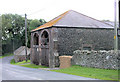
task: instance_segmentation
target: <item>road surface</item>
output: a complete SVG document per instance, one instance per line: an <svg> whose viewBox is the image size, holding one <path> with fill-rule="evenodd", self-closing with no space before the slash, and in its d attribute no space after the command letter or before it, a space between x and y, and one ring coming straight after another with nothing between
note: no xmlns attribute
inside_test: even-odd
<svg viewBox="0 0 120 82"><path fill-rule="evenodd" d="M2 69L2 80L94 80L96 79L87 78L78 76L72 75L61 73L49 71L38 69L23 67L15 65L11 65L10 62L10 61L13 57L11 55L10 57L6 57L2 59L1 58L0 61L0 67L3 67L1 68L0 69L1 71ZM1 61L2 60L2 63Z"/></svg>

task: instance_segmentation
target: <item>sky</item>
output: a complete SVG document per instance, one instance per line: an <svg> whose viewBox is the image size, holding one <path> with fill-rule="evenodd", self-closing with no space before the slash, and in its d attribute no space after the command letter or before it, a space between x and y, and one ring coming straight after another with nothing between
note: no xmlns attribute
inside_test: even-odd
<svg viewBox="0 0 120 82"><path fill-rule="evenodd" d="M94 18L100 20L109 20L114 21L114 1L116 0L2 0L0 3L0 14L7 14L9 13L22 15L24 17L25 12L27 14L27 18L30 19L39 19L41 18L46 20L47 22L68 10L74 10L78 12Z"/></svg>

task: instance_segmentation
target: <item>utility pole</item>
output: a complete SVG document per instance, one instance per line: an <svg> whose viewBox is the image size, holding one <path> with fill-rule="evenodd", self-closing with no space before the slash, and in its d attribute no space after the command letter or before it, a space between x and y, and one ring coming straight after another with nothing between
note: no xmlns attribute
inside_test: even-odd
<svg viewBox="0 0 120 82"><path fill-rule="evenodd" d="M117 12L118 2L119 1L115 0L114 5L114 51L117 52L118 48L118 42L117 29Z"/></svg>
<svg viewBox="0 0 120 82"><path fill-rule="evenodd" d="M25 49L26 59L26 63L27 61L27 15L25 13Z"/></svg>
<svg viewBox="0 0 120 82"><path fill-rule="evenodd" d="M13 45L13 55L14 53L14 32L12 32L13 36L12 41L13 43L12 47Z"/></svg>

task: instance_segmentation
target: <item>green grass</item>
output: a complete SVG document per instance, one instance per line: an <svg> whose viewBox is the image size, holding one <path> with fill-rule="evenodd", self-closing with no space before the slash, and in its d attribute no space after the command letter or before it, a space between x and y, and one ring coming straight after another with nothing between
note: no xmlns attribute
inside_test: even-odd
<svg viewBox="0 0 120 82"><path fill-rule="evenodd" d="M49 67L43 66L32 64L24 64L26 65L22 65L20 66L31 68L47 68Z"/></svg>
<svg viewBox="0 0 120 82"><path fill-rule="evenodd" d="M10 64L15 64L15 60L13 58L10 62Z"/></svg>
<svg viewBox="0 0 120 82"><path fill-rule="evenodd" d="M58 70L49 70L52 71L59 72L69 74L80 76L91 78L99 79L104 80L118 80L118 70L111 70L103 69L93 68L83 67L75 65L73 66L72 66L69 68L62 69ZM36 65L34 64L30 64L30 60L26 61L28 62L24 61L16 63L15 62L13 58L10 63L12 64L21 66L31 68L49 68L45 66Z"/></svg>
<svg viewBox="0 0 120 82"><path fill-rule="evenodd" d="M18 62L16 63L14 59L13 59L9 62L14 65L19 65L24 67L33 68L47 68L49 67L37 65L33 64L30 64L30 60L29 59L26 63L26 61Z"/></svg>
<svg viewBox="0 0 120 82"><path fill-rule="evenodd" d="M92 78L104 80L118 80L118 70L111 70L103 69L91 68L78 66L74 65L76 66L70 66L72 67L58 70L50 70L52 71L64 73L69 74L80 76Z"/></svg>
<svg viewBox="0 0 120 82"><path fill-rule="evenodd" d="M13 58L10 62L11 64L18 65L29 63L30 63L30 60L27 60L27 63L25 60L20 62L17 62L17 64Z"/></svg>
<svg viewBox="0 0 120 82"><path fill-rule="evenodd" d="M8 56L12 56L14 54L11 53L7 53L9 54L6 54L2 56L0 56L0 58L3 58Z"/></svg>

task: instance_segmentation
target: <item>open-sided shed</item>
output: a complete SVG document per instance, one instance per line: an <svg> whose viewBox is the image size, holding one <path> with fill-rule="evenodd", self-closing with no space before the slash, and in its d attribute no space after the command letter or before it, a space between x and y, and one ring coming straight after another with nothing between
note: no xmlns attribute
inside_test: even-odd
<svg viewBox="0 0 120 82"><path fill-rule="evenodd" d="M86 50L112 50L113 48L113 39L114 33L113 26L95 19L82 14L72 10L69 10L43 25L31 31L31 62L38 65L43 65L47 66L52 67L58 66L59 64L58 56L61 55L72 55L74 51L78 49Z"/></svg>

